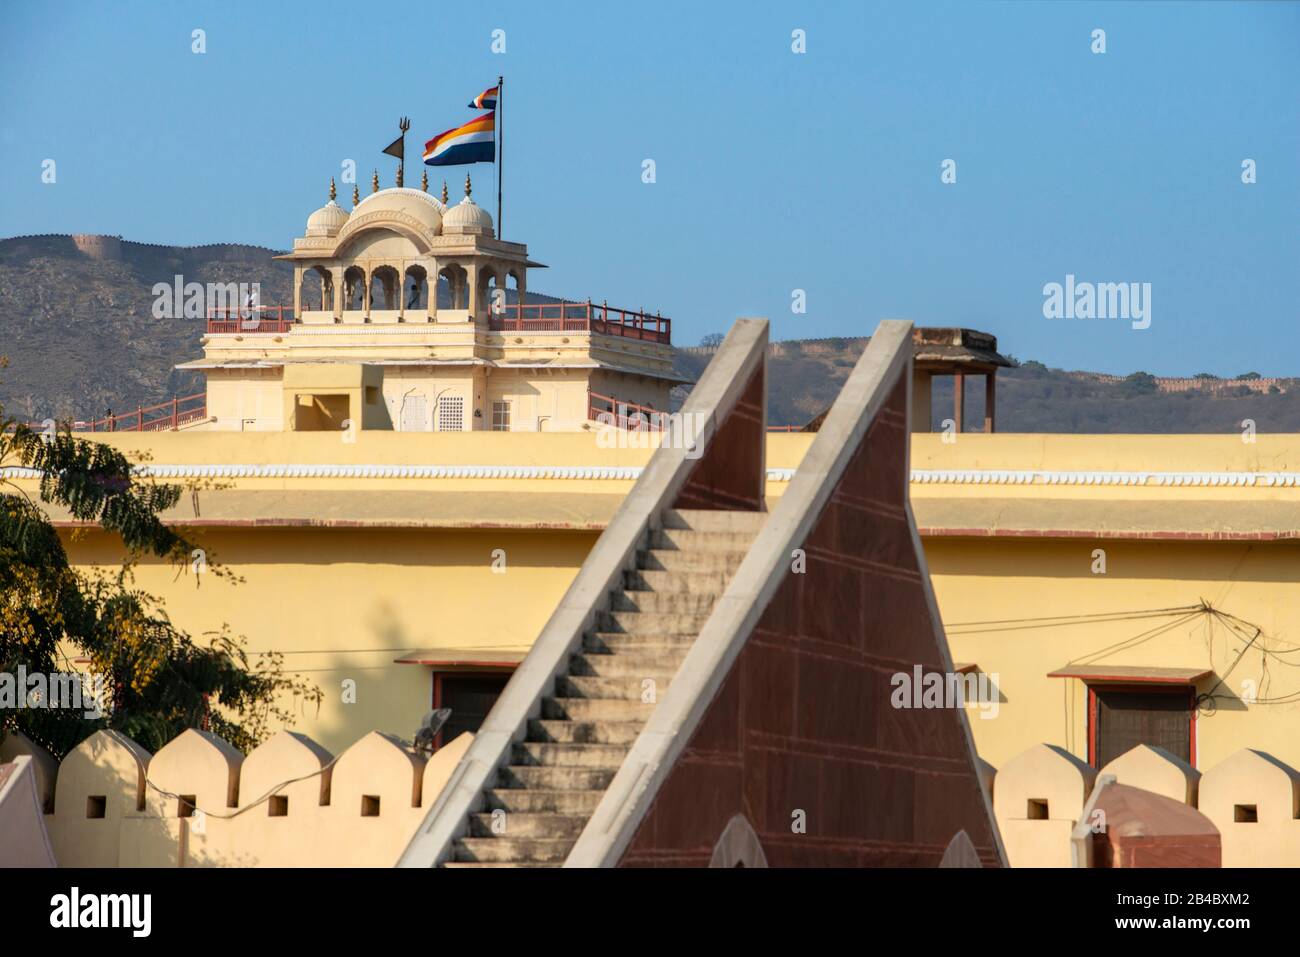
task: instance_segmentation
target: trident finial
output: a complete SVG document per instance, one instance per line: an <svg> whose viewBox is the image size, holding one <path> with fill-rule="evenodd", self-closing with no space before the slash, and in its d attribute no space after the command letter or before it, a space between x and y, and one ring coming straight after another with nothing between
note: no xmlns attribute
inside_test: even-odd
<svg viewBox="0 0 1300 957"><path fill-rule="evenodd" d="M402 133L408 132L410 128L410 123L409 118L403 117L399 121L399 128Z"/></svg>
<svg viewBox="0 0 1300 957"><path fill-rule="evenodd" d="M352 200L354 207L358 205L360 201L358 185L354 184Z"/></svg>
<svg viewBox="0 0 1300 957"><path fill-rule="evenodd" d="M467 198L471 197L472 193L472 187L470 175L467 171L465 186L465 194Z"/></svg>
<svg viewBox="0 0 1300 957"><path fill-rule="evenodd" d="M427 170L422 171L421 186L422 191L426 193L428 192L428 183Z"/></svg>
<svg viewBox="0 0 1300 957"><path fill-rule="evenodd" d="M329 193L329 198L332 203L336 198L336 191L335 182L333 176L330 180Z"/></svg>
<svg viewBox="0 0 1300 957"><path fill-rule="evenodd" d="M444 206L446 206L449 198L447 182L446 182L445 178L442 185L441 199Z"/></svg>

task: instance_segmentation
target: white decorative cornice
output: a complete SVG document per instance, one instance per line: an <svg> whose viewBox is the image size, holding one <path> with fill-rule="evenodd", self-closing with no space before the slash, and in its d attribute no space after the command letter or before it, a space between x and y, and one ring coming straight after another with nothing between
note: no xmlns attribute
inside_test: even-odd
<svg viewBox="0 0 1300 957"><path fill-rule="evenodd" d="M217 464L155 464L136 466L136 475L163 479L220 478L280 479L285 478L408 479L595 480L634 481L641 476L642 466L565 465L543 466L501 465L435 465L286 463L282 464ZM1149 472L1010 470L938 470L916 469L910 473L914 484L1117 486L1174 487L1300 487L1300 473L1270 472ZM34 469L13 466L0 468L0 479L37 479L41 473ZM767 481L782 483L792 481L796 468L767 468Z"/></svg>
<svg viewBox="0 0 1300 957"><path fill-rule="evenodd" d="M1278 472L1227 472L1091 471L1025 470L983 470L973 469L945 470L913 469L910 480L917 484L982 484L1005 485L1134 486L1170 487L1188 486L1203 487L1292 487L1300 485L1300 473Z"/></svg>
<svg viewBox="0 0 1300 957"><path fill-rule="evenodd" d="M315 464L153 464L136 466L133 471L141 477L166 478L345 478L376 479L399 478L426 479L576 479L635 480L643 470L639 467L583 466L454 465ZM39 478L41 473L35 469L20 467L0 468L0 478Z"/></svg>
<svg viewBox="0 0 1300 957"><path fill-rule="evenodd" d="M641 477L642 466L580 466L457 465L311 464L224 464L154 464L135 466L134 473L140 476L166 479L203 478L343 478L376 479L408 478L413 479L504 479L599 480L633 481ZM37 479L42 474L36 469L12 466L0 468L0 477L14 479ZM794 469L768 468L768 481L782 482L790 481Z"/></svg>

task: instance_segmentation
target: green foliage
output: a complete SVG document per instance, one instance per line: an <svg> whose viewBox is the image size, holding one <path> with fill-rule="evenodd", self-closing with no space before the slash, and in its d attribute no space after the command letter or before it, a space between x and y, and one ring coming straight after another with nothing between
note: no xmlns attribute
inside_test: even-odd
<svg viewBox="0 0 1300 957"><path fill-rule="evenodd" d="M1155 377L1147 372L1140 371L1131 374L1122 380L1121 387L1124 391L1130 394L1145 395L1154 394L1159 391L1158 383Z"/></svg>
<svg viewBox="0 0 1300 957"><path fill-rule="evenodd" d="M291 719L285 700L320 702L320 691L301 679L285 675L280 655L261 656L251 667L242 642L223 631L205 636L202 644L172 625L158 599L134 586L133 568L144 557L160 558L182 568L193 550L193 543L161 520L159 513L177 502L182 489L140 479L123 453L107 446L74 437L68 432L45 436L5 418L0 408L0 467L31 468L38 479L39 505L13 480L0 480L0 672L15 674L21 664L29 674L82 670L104 678L109 700L104 717L87 720L83 710L67 708L21 708L0 712L0 734L17 728L60 757L99 727L119 729L153 751L188 727L207 728L246 750L265 738L275 723ZM115 572L88 573L71 567L62 540L41 505L59 506L77 520L116 534L123 544L126 559ZM209 577L230 580L224 569L208 559Z"/></svg>

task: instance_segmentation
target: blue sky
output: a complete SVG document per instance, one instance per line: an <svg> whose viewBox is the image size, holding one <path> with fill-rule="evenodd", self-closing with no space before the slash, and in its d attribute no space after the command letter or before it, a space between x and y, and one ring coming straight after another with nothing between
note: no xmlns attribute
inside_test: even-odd
<svg viewBox="0 0 1300 957"><path fill-rule="evenodd" d="M489 3L390 5L241 2L212 3L26 3L7 6L0 58L0 235L97 231L157 243L244 242L286 248L348 158L356 161L364 192L372 167L391 186L394 160L381 154L402 114L413 119L407 148L474 115L465 104L500 73L505 74L505 234L552 268L532 274L531 289L670 314L678 344L690 344L741 315L769 316L775 338L867 334L882 317L991 330L1005 352L1059 366L1115 372L1300 374L1300 5L1279 3L650 3ZM1152 283L1151 328L1136 331L1125 321L1044 319L1042 287L1069 274L1081 281ZM495 212L493 166L475 165L476 198ZM445 172L455 199L467 168L430 170L438 186ZM1257 161L1257 183L1241 183L1241 161ZM41 183L41 162L56 159L57 183ZM191 53L192 30L206 30L207 53ZM956 161L957 183L940 183L943 160ZM791 52L792 30L806 30L807 53ZM1091 53L1091 32L1106 30L1106 53ZM807 313L791 312L794 289L806 290ZM642 160L656 161L656 183L642 183ZM506 53L490 51L494 29L505 30Z"/></svg>

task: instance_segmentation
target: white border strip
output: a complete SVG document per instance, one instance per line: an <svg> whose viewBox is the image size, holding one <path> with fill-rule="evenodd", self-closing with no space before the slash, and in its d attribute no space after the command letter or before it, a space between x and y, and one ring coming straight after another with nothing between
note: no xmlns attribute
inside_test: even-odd
<svg viewBox="0 0 1300 957"><path fill-rule="evenodd" d="M332 464L299 463L269 464L226 464L157 464L137 466L134 471L138 476L171 479L196 478L219 478L498 479L601 480L636 481L643 471L642 466L581 466ZM910 474L914 485L1027 485L1197 487L1300 487L1300 473L1276 472L1146 472L1010 470L939 470L913 469ZM38 479L41 473L35 469L13 466L0 468L0 479ZM790 482L796 472L795 468L768 467L768 482Z"/></svg>
<svg viewBox="0 0 1300 957"><path fill-rule="evenodd" d="M1087 471L1011 470L944 470L912 469L911 482L917 484L1069 485L1134 486L1239 486L1292 487L1300 485L1300 473L1276 472L1226 472Z"/></svg>
<svg viewBox="0 0 1300 957"><path fill-rule="evenodd" d="M134 467L134 473L142 477L167 478L342 478L380 479L399 478L424 479L594 479L634 481L642 475L643 467L583 466L456 465L314 464L151 464ZM23 467L0 467L0 478L35 479L42 475L38 470Z"/></svg>

